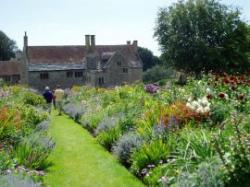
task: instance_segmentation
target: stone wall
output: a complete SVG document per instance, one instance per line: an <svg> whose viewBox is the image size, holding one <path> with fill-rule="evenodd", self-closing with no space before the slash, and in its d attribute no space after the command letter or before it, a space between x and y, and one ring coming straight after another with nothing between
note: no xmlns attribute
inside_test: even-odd
<svg viewBox="0 0 250 187"><path fill-rule="evenodd" d="M41 91L46 87L44 86L48 86L52 89L54 89L58 84L63 88L70 88L74 85L83 85L85 84L86 76L86 71L85 73L82 69L81 72L83 72L83 77L77 77L75 76L75 72L80 72L77 70L71 71L73 74L72 73L72 77L67 77L67 72L69 71L49 71L47 72L49 75L48 79L41 79L40 74L46 72L29 72L29 86L33 88L37 89Z"/></svg>

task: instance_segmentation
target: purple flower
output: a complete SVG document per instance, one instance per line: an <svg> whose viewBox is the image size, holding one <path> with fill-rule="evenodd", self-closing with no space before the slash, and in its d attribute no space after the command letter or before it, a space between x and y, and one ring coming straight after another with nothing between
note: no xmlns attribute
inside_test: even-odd
<svg viewBox="0 0 250 187"><path fill-rule="evenodd" d="M152 93L156 93L160 88L158 85L154 84L147 84L147 86L146 84L144 88L145 90L145 91L152 94Z"/></svg>

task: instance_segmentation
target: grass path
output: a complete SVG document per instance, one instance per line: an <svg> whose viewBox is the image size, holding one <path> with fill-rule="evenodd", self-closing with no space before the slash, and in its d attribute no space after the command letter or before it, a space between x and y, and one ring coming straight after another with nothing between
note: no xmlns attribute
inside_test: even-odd
<svg viewBox="0 0 250 187"><path fill-rule="evenodd" d="M143 184L116 161L113 156L102 148L89 133L77 124L71 119L64 115L58 117L53 111L52 116L52 123L49 131L51 135L56 143L56 147L50 157L53 164L48 170L47 175L44 180L46 186L57 187L93 187L97 186L104 187L130 187L143 186Z"/></svg>

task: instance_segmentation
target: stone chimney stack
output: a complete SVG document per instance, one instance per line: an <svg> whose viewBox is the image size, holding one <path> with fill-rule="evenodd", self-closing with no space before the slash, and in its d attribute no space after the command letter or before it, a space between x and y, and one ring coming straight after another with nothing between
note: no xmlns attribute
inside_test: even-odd
<svg viewBox="0 0 250 187"><path fill-rule="evenodd" d="M85 35L85 44L86 48L89 48L90 46L90 35Z"/></svg>
<svg viewBox="0 0 250 187"><path fill-rule="evenodd" d="M136 49L138 46L138 41L136 40L133 41L133 45Z"/></svg>
<svg viewBox="0 0 250 187"><path fill-rule="evenodd" d="M95 35L91 35L91 46L93 50L95 46L95 41L96 43L95 39Z"/></svg>
<svg viewBox="0 0 250 187"><path fill-rule="evenodd" d="M26 32L25 30L24 41L23 50L27 55L28 41L28 37Z"/></svg>
<svg viewBox="0 0 250 187"><path fill-rule="evenodd" d="M127 42L127 45L131 45L131 41L129 39Z"/></svg>

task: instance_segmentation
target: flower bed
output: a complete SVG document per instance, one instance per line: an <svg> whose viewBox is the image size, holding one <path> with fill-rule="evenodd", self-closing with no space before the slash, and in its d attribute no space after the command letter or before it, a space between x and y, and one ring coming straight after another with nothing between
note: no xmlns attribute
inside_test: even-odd
<svg viewBox="0 0 250 187"><path fill-rule="evenodd" d="M16 185L40 186L42 177L44 175L44 171L50 163L48 162L47 158L54 146L54 144L51 139L47 137L48 116L45 110L45 102L43 98L30 90L18 86L8 87L5 86L0 89L0 98L1 96L0 105L0 183L5 186Z"/></svg>
<svg viewBox="0 0 250 187"><path fill-rule="evenodd" d="M232 82L224 81L226 75L209 75L200 80L195 80L190 76L187 85L181 86L173 83L166 87L157 88L157 91L152 91L151 87L140 84L129 86L118 87L111 89L80 87L74 87L64 102L64 110L85 128L89 130L96 138L98 142L114 154L129 170L142 179L146 185L153 186L171 185L176 186L234 186L248 184L250 172L250 97L249 74L243 77L229 78Z"/></svg>

